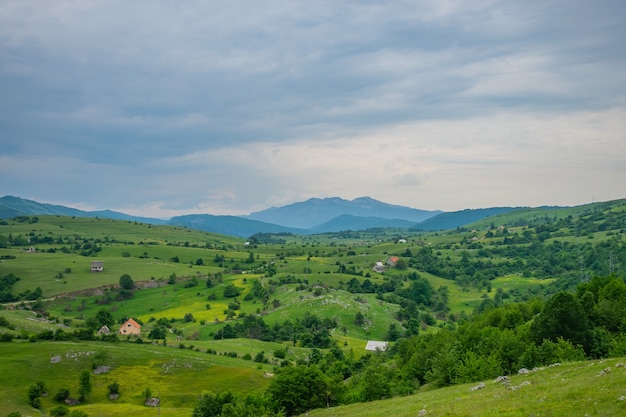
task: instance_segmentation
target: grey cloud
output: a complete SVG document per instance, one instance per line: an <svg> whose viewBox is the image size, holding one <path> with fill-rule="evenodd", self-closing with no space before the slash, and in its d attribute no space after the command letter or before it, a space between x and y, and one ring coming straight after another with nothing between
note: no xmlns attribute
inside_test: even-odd
<svg viewBox="0 0 626 417"><path fill-rule="evenodd" d="M86 172L106 170L108 176L97 180L101 189L112 189L131 178L142 190L126 194L138 206L143 201L156 201L167 186L176 207L193 206L210 200L212 205L251 205L282 198L260 186L250 186L241 170L232 173L219 193L197 192L188 183L213 181L220 173L207 170L195 175L188 169L171 167L163 173L159 164L188 163L187 155L220 153L221 149L264 145L281 146L302 141L346 140L412 123L469 120L490 116L496 121L500 113L567 114L583 110L609 111L613 107L623 107L626 93L624 4L618 1L439 1L343 2L237 1L233 2L101 1L53 1L42 7L39 1L23 0L0 3L0 144L5 155L15 160L72 160ZM501 139L482 133L475 123L470 133L448 141L498 144ZM391 174L398 184L423 184L421 174L410 171ZM258 168L255 178L281 186L289 180ZM293 198L322 190L324 185L306 184L310 191L288 191ZM115 198L115 191L105 192L106 198ZM23 182L23 187L34 187L34 181ZM266 156L265 166L275 162Z"/></svg>

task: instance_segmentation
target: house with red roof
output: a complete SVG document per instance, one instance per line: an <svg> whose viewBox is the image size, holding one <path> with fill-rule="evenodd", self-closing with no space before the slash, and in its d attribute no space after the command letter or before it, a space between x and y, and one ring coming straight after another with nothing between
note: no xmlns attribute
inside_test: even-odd
<svg viewBox="0 0 626 417"><path fill-rule="evenodd" d="M120 326L119 333L121 335L132 335L136 336L140 335L141 327L141 325L131 318L130 318Z"/></svg>

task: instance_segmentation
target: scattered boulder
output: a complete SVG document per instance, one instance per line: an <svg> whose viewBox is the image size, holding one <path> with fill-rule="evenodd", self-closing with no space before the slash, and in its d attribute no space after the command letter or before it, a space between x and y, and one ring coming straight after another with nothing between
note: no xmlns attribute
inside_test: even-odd
<svg viewBox="0 0 626 417"><path fill-rule="evenodd" d="M607 374L611 372L611 369L607 367L608 368L603 369L598 375L598 376L602 376Z"/></svg>
<svg viewBox="0 0 626 417"><path fill-rule="evenodd" d="M504 383L508 382L509 379L508 376L500 376L493 382L499 382Z"/></svg>
<svg viewBox="0 0 626 417"><path fill-rule="evenodd" d="M418 416L422 417L427 415L427 411L425 409L421 409L420 411L419 409Z"/></svg>
<svg viewBox="0 0 626 417"><path fill-rule="evenodd" d="M531 372L526 368L521 368L518 372L518 374L528 374Z"/></svg>
<svg viewBox="0 0 626 417"><path fill-rule="evenodd" d="M67 397L64 401L67 405L71 406L75 406L79 404L80 403L79 400L72 398Z"/></svg>
<svg viewBox="0 0 626 417"><path fill-rule="evenodd" d="M520 384L521 385L517 385L509 386L508 388L509 390L514 391L528 385L531 385L531 382L529 381L525 381Z"/></svg>
<svg viewBox="0 0 626 417"><path fill-rule="evenodd" d="M118 399L119 398L119 394L112 393L108 395L108 398L113 401Z"/></svg>
<svg viewBox="0 0 626 417"><path fill-rule="evenodd" d="M111 370L111 366L99 366L94 370L94 374L97 375L105 373L107 373Z"/></svg>
<svg viewBox="0 0 626 417"><path fill-rule="evenodd" d="M63 358L59 355L57 355L50 358L50 360L51 363L57 363L61 361L62 359Z"/></svg>
<svg viewBox="0 0 626 417"><path fill-rule="evenodd" d="M153 397L146 399L146 400L144 404L145 406L150 407L158 407L160 402L159 398Z"/></svg>
<svg viewBox="0 0 626 417"><path fill-rule="evenodd" d="M485 388L485 383L481 382L481 383L475 386L470 388L470 390L471 392L479 390Z"/></svg>
<svg viewBox="0 0 626 417"><path fill-rule="evenodd" d="M549 367L550 368L562 366L561 365L560 363L552 363L554 364L550 364Z"/></svg>

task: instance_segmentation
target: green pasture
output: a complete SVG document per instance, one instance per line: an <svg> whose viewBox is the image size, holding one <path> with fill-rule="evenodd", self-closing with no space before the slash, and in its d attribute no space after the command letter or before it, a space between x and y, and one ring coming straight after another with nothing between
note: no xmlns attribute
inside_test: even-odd
<svg viewBox="0 0 626 417"><path fill-rule="evenodd" d="M18 335L23 333L28 334L35 333L39 333L46 330L54 330L63 327L54 321L50 321L43 317L38 316L36 313L29 310L18 310L0 310L0 316L1 316L7 319L13 328L13 330L4 328L1 329L2 332L7 332Z"/></svg>
<svg viewBox="0 0 626 417"><path fill-rule="evenodd" d="M0 415L5 415L13 411L20 411L24 415L33 415L33 409L28 405L26 393L29 386L43 380L50 394L42 399L43 410L48 412L59 404L52 398L62 388L69 388L71 397L78 398L79 376L83 370L91 371L95 365L111 366L110 372L98 375L92 373L91 378L93 389L86 404L77 407L92 416L122 415L125 411L135 415L154 415L155 410L143 406L143 393L148 387L153 395L160 397L163 415L190 415L198 399L203 393L230 391L241 394L264 391L269 382L266 373L269 368L253 362L221 355L213 355L193 350L136 343L60 342L14 343L0 343L0 353L3 359L0 363ZM115 381L119 382L121 395L117 401L107 399L107 386ZM54 357L60 357L60 362L53 363Z"/></svg>
<svg viewBox="0 0 626 417"><path fill-rule="evenodd" d="M86 257L74 254L37 252L31 253L13 249L0 249L0 255L13 255L16 259L3 259L0 263L0 276L12 273L22 278L14 287L14 292L19 293L41 287L45 298L70 292L74 292L107 285L118 284L121 276L128 273L134 281L147 281L152 279L167 280L171 274L175 274L179 277L186 277L200 274L205 275L222 270L211 266L199 266L172 262L161 259L114 256ZM91 263L94 259L104 261L104 272L91 272Z"/></svg>
<svg viewBox="0 0 626 417"><path fill-rule="evenodd" d="M177 226L156 225L127 221L102 218L90 218L59 216L49 216L37 216L39 220L35 223L10 221L8 225L0 225L0 233L6 234L10 231L14 235L27 235L32 234L45 236L50 235L62 237L75 236L87 238L93 238L102 242L113 241L141 243L146 242L181 244L204 246L208 244L217 246L232 245L238 244L243 246L243 239L209 233Z"/></svg>

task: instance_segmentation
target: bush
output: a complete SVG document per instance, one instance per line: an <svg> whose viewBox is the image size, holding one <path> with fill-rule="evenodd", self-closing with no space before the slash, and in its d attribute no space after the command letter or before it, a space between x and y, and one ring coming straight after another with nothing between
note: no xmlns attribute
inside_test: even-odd
<svg viewBox="0 0 626 417"><path fill-rule="evenodd" d="M50 411L50 416L53 417L61 417L65 416L69 413L69 409L65 406L62 406L62 405L55 408Z"/></svg>
<svg viewBox="0 0 626 417"><path fill-rule="evenodd" d="M65 388L62 388L55 394L54 398L56 401L63 402L70 396L70 392L69 389Z"/></svg>
<svg viewBox="0 0 626 417"><path fill-rule="evenodd" d="M239 296L241 292L241 289L232 284L229 284L224 287L224 297L229 298L233 298Z"/></svg>
<svg viewBox="0 0 626 417"><path fill-rule="evenodd" d="M119 390L119 383L116 381L108 385L108 389L110 396L111 394L115 395L119 395L120 391Z"/></svg>

